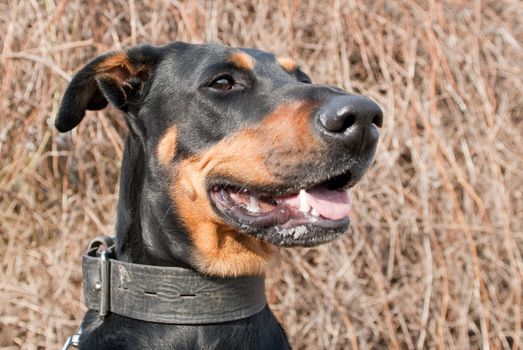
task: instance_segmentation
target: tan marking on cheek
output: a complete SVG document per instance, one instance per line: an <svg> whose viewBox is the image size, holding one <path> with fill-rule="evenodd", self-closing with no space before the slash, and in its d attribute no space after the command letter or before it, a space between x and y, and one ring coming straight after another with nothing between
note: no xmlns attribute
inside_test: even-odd
<svg viewBox="0 0 523 350"><path fill-rule="evenodd" d="M238 231L238 229L229 225L212 209L206 187L206 179L216 176L229 178L239 183L262 185L277 185L281 184L268 167L270 155L274 154L277 159L292 165L303 161L318 144L310 130L309 122L312 109L312 104L304 102L296 102L282 106L266 117L262 123L257 126L240 130L202 153L185 160L177 167L177 173L172 183L170 193L178 214L188 231L195 248L194 255L194 264L203 272L211 275L226 276L254 275L263 273L268 267L276 252L275 246Z"/></svg>
<svg viewBox="0 0 523 350"><path fill-rule="evenodd" d="M312 132L310 128L310 118L313 106L310 102L299 101L283 105L267 116L259 125L239 130L199 156L197 167L208 176L213 176L227 177L239 183L244 183L260 185L280 185L279 181L273 174L273 170L268 160L273 157L281 157L281 162L292 164L294 159L299 160L307 157L315 150L319 149L318 139Z"/></svg>
<svg viewBox="0 0 523 350"><path fill-rule="evenodd" d="M176 150L177 130L175 126L171 126L173 127L168 128L161 138L157 146L156 153L158 160L162 165L166 166L170 164L175 154Z"/></svg>
<svg viewBox="0 0 523 350"><path fill-rule="evenodd" d="M243 52L234 52L229 56L229 60L228 61L235 65L237 68L244 69L253 69L255 64L255 62L253 58L249 55Z"/></svg>
<svg viewBox="0 0 523 350"><path fill-rule="evenodd" d="M277 60L278 63L286 70L290 72L292 72L296 70L297 69L297 65L295 61L290 58L286 57L278 57Z"/></svg>
<svg viewBox="0 0 523 350"><path fill-rule="evenodd" d="M209 175L218 175L224 177L229 177L240 182L245 182L263 185L273 184L277 181L269 172L264 162L267 150L264 146L263 139L256 130L250 129L244 129L237 132L221 142L203 156L200 164L206 168Z"/></svg>
<svg viewBox="0 0 523 350"><path fill-rule="evenodd" d="M197 157L183 162L178 169L176 178L171 187L171 197L175 204L177 213L187 229L195 248L193 255L193 262L201 272L215 276L237 276L262 274L268 267L274 255L276 248L269 243L257 240L253 237L240 233L234 228L225 223L212 209L205 186L206 170L203 157Z"/></svg>

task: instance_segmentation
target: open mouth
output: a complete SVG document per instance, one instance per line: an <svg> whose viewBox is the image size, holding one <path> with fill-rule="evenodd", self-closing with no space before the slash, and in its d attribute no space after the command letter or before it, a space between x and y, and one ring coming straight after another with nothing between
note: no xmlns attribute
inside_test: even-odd
<svg viewBox="0 0 523 350"><path fill-rule="evenodd" d="M253 187L243 186L217 181L209 186L209 193L211 201L218 213L225 217L229 223L239 227L243 231L274 244L285 246L292 246L296 245L311 246L330 241L347 231L350 211L349 185L352 175L348 172L322 182L305 186L299 189L257 190Z"/></svg>

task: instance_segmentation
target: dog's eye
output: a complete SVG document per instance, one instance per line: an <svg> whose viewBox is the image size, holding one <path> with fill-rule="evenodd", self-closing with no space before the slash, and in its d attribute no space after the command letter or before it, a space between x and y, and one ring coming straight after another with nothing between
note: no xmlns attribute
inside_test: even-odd
<svg viewBox="0 0 523 350"><path fill-rule="evenodd" d="M222 75L212 81L208 84L208 87L218 90L225 91L231 90L234 87L235 83L234 78L229 75Z"/></svg>

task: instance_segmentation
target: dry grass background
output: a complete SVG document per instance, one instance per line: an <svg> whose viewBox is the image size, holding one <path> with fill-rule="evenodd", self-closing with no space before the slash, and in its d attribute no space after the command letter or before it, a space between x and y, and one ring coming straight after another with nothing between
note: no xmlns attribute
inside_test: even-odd
<svg viewBox="0 0 523 350"><path fill-rule="evenodd" d="M143 42L158 44L178 40L258 47L296 58L316 82L333 84L372 96L383 105L387 116L376 161L365 180L355 189L352 233L340 241L313 249L284 250L280 263L269 275L268 295L274 312L283 323L295 349L522 349L523 203L523 4L520 0L390 1L175 1L99 0L0 0L0 348L57 348L79 323L84 311L80 290L80 256L88 241L96 235L112 233L119 168L126 126L115 109L90 113L76 132L61 136L51 127L61 95L72 73L97 54Z"/></svg>

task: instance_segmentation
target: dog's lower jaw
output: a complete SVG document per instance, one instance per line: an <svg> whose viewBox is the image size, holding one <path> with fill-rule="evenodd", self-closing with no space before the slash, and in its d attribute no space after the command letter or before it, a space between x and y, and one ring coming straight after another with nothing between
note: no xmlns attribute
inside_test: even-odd
<svg viewBox="0 0 523 350"><path fill-rule="evenodd" d="M253 237L222 226L216 226L211 224L205 225L200 226L199 230L193 237L193 243L196 249L193 260L199 271L207 275L223 277L232 277L252 275L261 275L267 270L276 255L276 247L270 243L258 240Z"/></svg>

